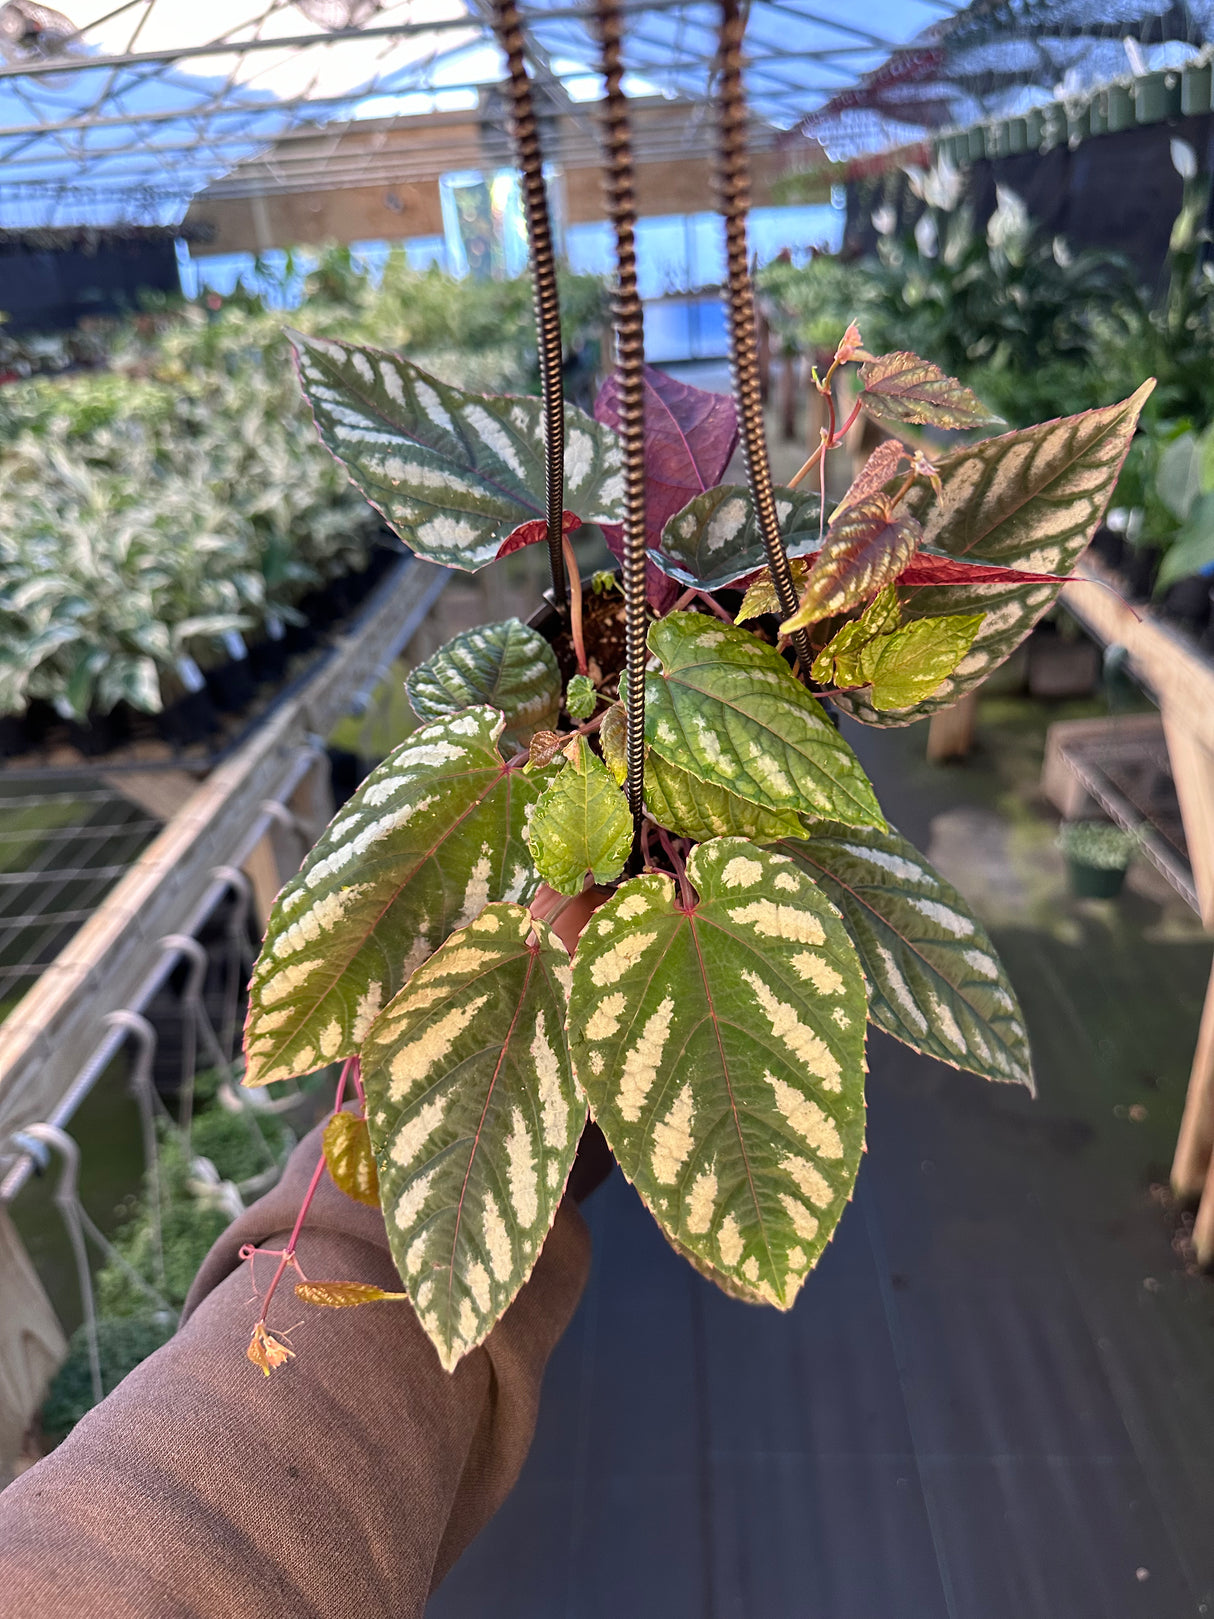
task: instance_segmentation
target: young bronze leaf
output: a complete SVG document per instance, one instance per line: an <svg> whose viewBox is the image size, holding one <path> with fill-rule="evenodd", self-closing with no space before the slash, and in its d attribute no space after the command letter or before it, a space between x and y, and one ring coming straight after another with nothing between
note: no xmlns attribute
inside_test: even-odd
<svg viewBox="0 0 1214 1619"><path fill-rule="evenodd" d="M1035 581L1022 586L982 584L899 589L905 620L982 613L986 618L966 658L932 695L904 709L881 712L860 697L840 697L838 705L867 723L881 726L902 725L949 706L978 685L1015 649L1057 598L1063 576L1070 574L1101 519L1116 482L1143 405L1154 384L1149 382L1122 403L1006 434L955 451L937 463L943 486L942 501L924 484L911 487L905 505L923 523L923 544L963 561L1051 574L1059 579L1057 585ZM925 553L921 549L912 565L917 568Z"/></svg>
<svg viewBox="0 0 1214 1619"><path fill-rule="evenodd" d="M701 842L720 836L740 836L769 841L784 835L799 836L801 823L794 813L781 814L745 800L721 787L702 781L666 761L651 749L647 749L645 765L645 801L650 814L661 826L674 833Z"/></svg>
<svg viewBox="0 0 1214 1619"><path fill-rule="evenodd" d="M245 1036L248 1086L307 1073L355 1051L379 1009L452 930L472 919L489 900L528 900L540 883L522 836L526 815L546 781L506 767L496 745L504 720L495 710L478 706L423 727L406 739L359 787L276 898L251 982Z"/></svg>
<svg viewBox="0 0 1214 1619"><path fill-rule="evenodd" d="M561 679L555 656L545 638L516 619L471 628L450 641L412 670L405 682L410 704L420 719L429 721L481 703L500 710L507 721L501 744L508 755L527 745L534 732L555 725L560 713Z"/></svg>
<svg viewBox="0 0 1214 1619"><path fill-rule="evenodd" d="M661 671L646 676L646 738L652 750L669 763L744 800L782 814L799 812L858 825L885 825L871 785L850 748L775 649L745 631L695 613L677 613L651 625L648 644L660 661Z"/></svg>
<svg viewBox="0 0 1214 1619"><path fill-rule="evenodd" d="M375 1285L355 1282L323 1280L297 1283L295 1287L295 1294L301 1301L326 1308L348 1308L386 1300L403 1300L408 1297L407 1293L387 1291Z"/></svg>
<svg viewBox="0 0 1214 1619"><path fill-rule="evenodd" d="M863 1142L865 994L860 962L835 909L795 863L743 839L723 837L693 849L687 874L699 898L690 912L681 907L675 882L657 873L626 882L589 922L575 956L568 1028L575 1069L613 1153L673 1244L730 1293L787 1309L834 1229L852 1190Z"/></svg>
<svg viewBox="0 0 1214 1619"><path fill-rule="evenodd" d="M860 369L864 407L871 416L880 421L927 425L943 429L966 429L1001 423L1002 418L987 409L969 388L947 375L936 365L907 351L880 356L863 364Z"/></svg>
<svg viewBox="0 0 1214 1619"><path fill-rule="evenodd" d="M532 813L525 835L539 874L553 888L566 896L582 892L588 874L598 883L609 883L620 874L632 848L633 822L623 793L601 760L591 752L585 738L578 735L566 751L569 761L543 792Z"/></svg>
<svg viewBox="0 0 1214 1619"><path fill-rule="evenodd" d="M649 557L659 569L682 583L711 591L738 582L765 566L765 551L748 489L727 485L710 489L693 500L665 524L659 546L649 549ZM778 519L786 550L791 557L800 557L817 550L820 543L819 496L807 490L775 489Z"/></svg>
<svg viewBox="0 0 1214 1619"><path fill-rule="evenodd" d="M913 845L897 834L819 824L809 827L803 840L780 840L775 846L808 873L837 905L860 954L870 988L869 1017L901 1042L951 1065L994 1079L1033 1086L1027 1031L1018 1001L987 933L964 900Z"/></svg>
<svg viewBox="0 0 1214 1619"><path fill-rule="evenodd" d="M911 454L899 440L890 438L884 441L876 447L832 514L832 522L845 510L881 492L897 473L900 463Z"/></svg>
<svg viewBox="0 0 1214 1619"><path fill-rule="evenodd" d="M826 618L847 612L878 593L901 573L913 555L921 535L920 524L902 510L894 510L885 494L877 493L847 508L832 520L821 548L809 572L798 612L781 625L781 633L788 635Z"/></svg>
<svg viewBox="0 0 1214 1619"><path fill-rule="evenodd" d="M330 1178L346 1195L369 1206L378 1207L380 1202L376 1168L366 1119L347 1112L338 1112L331 1117L323 1133L323 1151Z"/></svg>
<svg viewBox="0 0 1214 1619"><path fill-rule="evenodd" d="M362 1048L363 1075L390 1247L420 1321L447 1371L483 1340L529 1276L557 1211L587 1112L572 1080L565 1035L569 972L568 954L554 935L519 905L492 904L430 958L378 1017Z"/></svg>
<svg viewBox="0 0 1214 1619"><path fill-rule="evenodd" d="M545 516L542 405L537 397L484 397L436 380L405 359L376 349L289 332L297 357L302 387L310 404L322 442L345 467L353 483L411 549L429 560L472 571L493 560L501 544L519 525ZM566 503L584 521L621 521L623 492L620 445L614 434L575 408L566 407Z"/></svg>

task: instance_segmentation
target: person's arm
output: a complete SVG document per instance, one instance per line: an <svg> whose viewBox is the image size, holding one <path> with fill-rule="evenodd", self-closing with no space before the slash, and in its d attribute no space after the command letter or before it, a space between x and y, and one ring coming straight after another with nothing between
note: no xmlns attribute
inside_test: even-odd
<svg viewBox="0 0 1214 1619"><path fill-rule="evenodd" d="M501 1503L521 1468L531 1440L544 1366L574 1311L589 1270L587 1227L567 1196L531 1278L486 1342L446 1375L407 1302L331 1311L298 1304L285 1284L276 1296L270 1327L290 1326L295 1358L267 1378L244 1357L257 1311L248 1265L236 1259L242 1243L282 1249L320 1150L318 1130L294 1152L280 1185L241 1216L212 1250L191 1292L180 1332L82 1420L62 1446L0 1494L0 1619L347 1619L407 1619L422 1614L428 1594ZM299 1241L299 1259L309 1278L356 1280L399 1289L380 1212L345 1198L325 1176ZM258 1285L265 1287L275 1261L257 1259Z"/></svg>

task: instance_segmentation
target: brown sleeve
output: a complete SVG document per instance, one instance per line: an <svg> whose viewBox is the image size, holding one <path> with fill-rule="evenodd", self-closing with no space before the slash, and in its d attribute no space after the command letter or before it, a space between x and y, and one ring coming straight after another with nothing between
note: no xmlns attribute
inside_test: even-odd
<svg viewBox="0 0 1214 1619"><path fill-rule="evenodd" d="M486 1343L446 1375L407 1303L328 1312L298 1304L285 1282L271 1308L270 1327L290 1326L297 1357L267 1379L244 1356L256 1313L248 1268L235 1258L243 1243L282 1248L319 1150L318 1130L296 1149L279 1186L242 1215L214 1247L193 1286L180 1331L79 1424L62 1446L0 1494L0 1619L268 1619L409 1619L509 1492L530 1446L544 1365L573 1313L589 1268L589 1236L575 1205L567 1197L531 1278ZM399 1289L380 1213L346 1198L324 1177L299 1243L299 1258L308 1277L353 1279ZM267 1284L275 1261L258 1259L258 1286Z"/></svg>

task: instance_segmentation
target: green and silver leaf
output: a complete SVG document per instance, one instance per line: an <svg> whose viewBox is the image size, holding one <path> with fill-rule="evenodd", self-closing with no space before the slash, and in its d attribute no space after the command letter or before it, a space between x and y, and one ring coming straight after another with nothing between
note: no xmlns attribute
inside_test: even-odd
<svg viewBox="0 0 1214 1619"><path fill-rule="evenodd" d="M541 878L563 895L581 893L588 875L597 883L611 883L621 872L632 848L633 821L622 791L602 761L590 749L584 737L577 736L565 751L568 761L543 792L534 809L525 836Z"/></svg>
<svg viewBox="0 0 1214 1619"><path fill-rule="evenodd" d="M972 562L1067 575L1088 544L1113 491L1142 407L1154 385L1151 381L1122 403L1003 435L955 451L937 462L944 498L937 498L926 483L915 484L907 495L905 506L923 525L923 546ZM879 726L904 725L949 706L975 688L1010 655L1059 596L1060 584L899 587L904 620L984 613L986 619L965 658L932 695L898 710L880 711L861 696L840 697L837 705L866 723Z"/></svg>
<svg viewBox="0 0 1214 1619"><path fill-rule="evenodd" d="M506 767L496 746L504 720L494 709L475 707L417 730L369 775L334 819L275 902L251 981L245 1034L246 1084L256 1086L308 1072L355 1052L379 1010L452 930L470 921L490 900L529 900L540 884L522 836L526 818L546 780Z"/></svg>
<svg viewBox="0 0 1214 1619"><path fill-rule="evenodd" d="M767 842L786 835L796 837L801 833L801 822L794 813L781 814L749 802L720 787L704 782L669 763L651 749L646 749L644 797L648 811L659 824L671 832L701 842L720 836L741 836Z"/></svg>
<svg viewBox="0 0 1214 1619"><path fill-rule="evenodd" d="M1001 423L1003 419L986 407L968 387L946 374L936 365L909 352L903 351L883 355L867 361L859 368L863 388L861 399L866 411L876 420L885 423L929 425L946 430L967 429Z"/></svg>
<svg viewBox="0 0 1214 1619"><path fill-rule="evenodd" d="M706 490L667 521L658 547L649 549L649 558L663 572L685 584L711 591L734 583L766 566L766 555L750 492L745 487L725 485ZM781 533L788 556L801 557L817 550L820 544L820 497L806 490L777 487L774 492Z"/></svg>
<svg viewBox="0 0 1214 1619"><path fill-rule="evenodd" d="M545 638L516 618L463 631L411 671L405 686L411 706L422 721L436 719L482 703L500 710L507 720L501 743L508 754L525 747L535 732L555 725L560 711L561 679L555 655Z"/></svg>
<svg viewBox="0 0 1214 1619"><path fill-rule="evenodd" d="M1019 1003L987 932L965 901L914 846L900 835L821 824L810 826L800 840L780 840L774 847L795 861L837 904L859 953L870 988L869 1015L876 1024L911 1048L987 1078L1033 1085L1028 1037Z"/></svg>
<svg viewBox="0 0 1214 1619"><path fill-rule="evenodd" d="M684 911L674 881L658 873L627 881L587 924L575 956L568 1028L575 1070L616 1159L674 1246L731 1294L787 1309L831 1234L851 1194L864 1141L865 987L857 954L833 905L793 861L742 839L724 837L694 848L686 869L699 901Z"/></svg>
<svg viewBox="0 0 1214 1619"><path fill-rule="evenodd" d="M356 486L410 548L431 561L472 571L494 560L500 546L520 524L545 517L542 404L538 398L483 396L443 383L401 357L367 347L288 331L297 355L301 382L323 443L345 468ZM566 406L565 504L585 522L620 522L623 515L622 459L616 435L575 407Z"/></svg>
<svg viewBox="0 0 1214 1619"><path fill-rule="evenodd" d="M486 1336L529 1276L554 1219L574 1158L587 1110L573 1082L565 1037L569 960L557 937L519 905L492 904L433 955L375 1020L362 1047L363 1077L391 1252L423 1327L448 1371Z"/></svg>
<svg viewBox="0 0 1214 1619"><path fill-rule="evenodd" d="M646 676L646 739L653 751L671 764L705 782L779 814L798 813L860 825L885 825L871 785L851 749L826 717L820 705L796 679L775 649L743 630L696 613L675 613L650 626L648 644L662 668Z"/></svg>

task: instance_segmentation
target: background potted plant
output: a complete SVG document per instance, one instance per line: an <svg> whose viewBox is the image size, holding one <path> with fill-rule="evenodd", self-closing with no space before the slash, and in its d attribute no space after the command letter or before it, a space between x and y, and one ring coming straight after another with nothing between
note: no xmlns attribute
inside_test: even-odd
<svg viewBox="0 0 1214 1619"><path fill-rule="evenodd" d="M1065 858L1071 891L1078 898L1110 899L1120 895L1131 859L1140 842L1139 836L1108 821L1087 819L1062 822L1056 841Z"/></svg>

